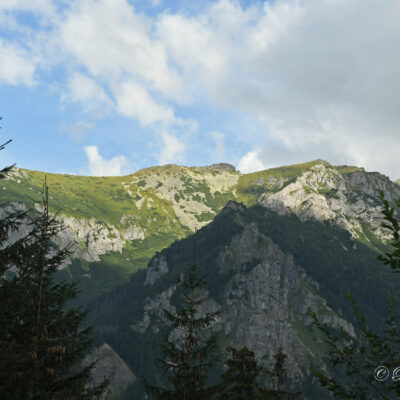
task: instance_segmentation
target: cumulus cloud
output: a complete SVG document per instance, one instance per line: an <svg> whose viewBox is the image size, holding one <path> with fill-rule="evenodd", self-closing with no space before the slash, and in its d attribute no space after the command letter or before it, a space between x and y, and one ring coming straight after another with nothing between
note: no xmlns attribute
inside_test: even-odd
<svg viewBox="0 0 400 400"><path fill-rule="evenodd" d="M144 87L134 82L124 82L117 88L115 93L119 111L123 116L136 117L143 126L145 126L156 122L160 122L168 124L171 124L175 122L175 118L173 110L169 107L158 104L149 94Z"/></svg>
<svg viewBox="0 0 400 400"><path fill-rule="evenodd" d="M251 151L247 153L239 160L238 165L238 170L242 173L249 173L258 171L263 170L267 168L264 164L260 159L259 153L256 151Z"/></svg>
<svg viewBox="0 0 400 400"><path fill-rule="evenodd" d="M363 0L284 0L252 2L244 7L244 2L225 0L210 2L195 13L173 12L166 8L157 15L149 16L139 12L126 0L80 0L71 2L52 26L52 48L68 62L68 95L70 100L105 108L115 103L113 110L124 116L137 119L143 126L163 125L161 129L174 128L171 139L169 150L162 151L160 160L174 161L168 154L182 155L185 148L182 139L189 123L182 115L185 109L185 118L200 104L255 119L263 124L264 134L263 143L250 143L239 163L242 167L286 164L323 157L333 163L357 164L368 169L379 170L397 179L400 175L398 156L400 149L400 54L397 50L400 39L400 2L396 0L370 0L367 7ZM0 65L0 81L12 84L30 84L34 82L36 64L30 60L32 53L11 41L1 41L0 49L1 60L10 60ZM44 7L50 0L32 2L5 0L2 5L15 9L31 2ZM224 139L233 143L240 138L227 131ZM159 5L157 0L152 0L153 5ZM43 39L35 45L41 47Z"/></svg>
<svg viewBox="0 0 400 400"><path fill-rule="evenodd" d="M36 66L36 62L26 50L17 45L14 45L6 42L0 38L0 83L4 83L10 85L18 85L20 84L29 86L33 85L35 81L34 76Z"/></svg>
<svg viewBox="0 0 400 400"><path fill-rule="evenodd" d="M118 176L127 173L128 163L125 157L121 155L114 157L109 160L104 159L99 153L97 146L85 146L84 149L86 153L88 160L88 167L90 175L97 176Z"/></svg>
<svg viewBox="0 0 400 400"><path fill-rule="evenodd" d="M128 76L138 82L143 82L150 88L158 91L166 97L177 101L184 100L185 94L181 80L176 70L168 64L167 56L162 42L152 36L152 20L143 14L136 13L133 7L125 0L98 0L84 0L74 3L73 7L66 13L66 17L60 28L59 37L63 49L74 57L76 62L85 67L91 75L107 84L111 83L118 85L122 78Z"/></svg>
<svg viewBox="0 0 400 400"><path fill-rule="evenodd" d="M173 163L182 162L184 159L184 155L185 147L184 143L175 136L166 132L163 132L162 137L163 142L163 146L159 158L159 163L162 165L169 163Z"/></svg>
<svg viewBox="0 0 400 400"><path fill-rule="evenodd" d="M221 107L246 113L264 122L266 143L264 151L259 151L258 156L266 160L270 140L281 143L276 146L296 159L299 151L308 158L318 158L322 148L327 158L334 163L344 159L349 163L363 162L363 166L400 176L400 168L391 156L380 158L375 149L385 143L400 150L399 135L400 76L398 72L400 53L394 51L400 39L400 3L394 0L384 2L373 0L367 8L362 1L281 0L243 9L238 2L223 0L215 3L200 16L193 17L165 14L158 23L171 58L181 65L189 80L194 73L198 86L207 93L213 103Z"/></svg>
<svg viewBox="0 0 400 400"><path fill-rule="evenodd" d="M114 105L100 85L97 84L95 80L81 73L75 73L69 78L68 87L69 91L63 97L69 100L82 103L87 110L101 110L105 112L109 111Z"/></svg>

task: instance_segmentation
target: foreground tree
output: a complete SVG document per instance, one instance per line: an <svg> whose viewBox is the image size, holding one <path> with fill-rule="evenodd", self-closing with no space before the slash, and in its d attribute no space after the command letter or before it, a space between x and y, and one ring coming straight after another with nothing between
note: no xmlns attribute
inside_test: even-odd
<svg viewBox="0 0 400 400"><path fill-rule="evenodd" d="M80 308L68 308L68 302L76 296L76 285L67 283L55 284L52 277L68 256L68 248L60 250L51 242L63 229L55 217L49 214L48 187L44 184L42 201L37 202L36 208L40 210L36 217L27 212L24 217L29 219L30 232L13 243L9 239L10 229L3 230L0 249L0 259L3 270L12 268L14 276L10 278L3 272L0 277L0 352L0 398L9 399L45 400L62 399L91 399L99 397L104 391L107 385L106 380L99 387L92 387L90 383L90 374L96 363L80 367L81 363L91 343L90 328L79 330L85 315ZM14 228L18 229L23 223L21 219L16 219Z"/></svg>
<svg viewBox="0 0 400 400"><path fill-rule="evenodd" d="M265 372L269 377L272 381L272 389L262 389L263 399L274 400L291 400L300 398L302 393L301 391L290 391L285 388L285 382L288 375L288 371L285 365L287 356L283 351L283 347L279 347L278 352L274 356L274 365L272 371L267 370L269 369L264 369Z"/></svg>
<svg viewBox="0 0 400 400"><path fill-rule="evenodd" d="M245 347L243 347L239 350L233 347L229 346L225 349L232 354L230 357L223 362L227 368L225 372L221 374L221 383L218 392L218 400L243 400L250 399L259 400L263 398L261 395L262 391L259 384L259 380L264 370L263 367L258 365L255 356L254 352Z"/></svg>
<svg viewBox="0 0 400 400"><path fill-rule="evenodd" d="M290 400L300 398L301 392L297 391L290 391L285 388L285 381L287 376L286 361L287 356L280 347L274 357L274 364L272 370L268 369L257 363L254 352L245 347L243 347L239 350L229 346L226 350L233 354L224 362L227 367L226 371L221 374L221 383L218 388L218 400ZM266 382L268 387L263 386L260 382L266 376Z"/></svg>
<svg viewBox="0 0 400 400"><path fill-rule="evenodd" d="M348 294L349 299L352 305L358 327L356 339L339 327L339 334L335 334L327 325L320 322L315 313L311 313L315 325L325 336L329 349L330 364L335 367L341 379L330 376L319 370L313 370L318 379L321 386L327 388L336 398L357 400L376 399L384 400L400 398L400 333L398 323L398 318L395 313L393 297L389 295L389 308L383 332L376 332L369 327L365 318L360 311L354 299ZM383 204L382 211L385 221L382 225L390 230L392 234L391 244L394 250L378 257L384 263L391 266L393 272L400 272L400 230L399 223L395 215L395 210L384 197L383 191L379 196ZM394 203L400 210L400 199Z"/></svg>
<svg viewBox="0 0 400 400"><path fill-rule="evenodd" d="M194 247L193 263L189 266L187 274L182 283L178 278L177 282L182 284L184 291L182 299L182 308L174 314L165 309L164 314L171 326L178 334L178 340L170 340L167 336L161 344L165 358L157 358L167 375L171 388L166 388L159 386L153 386L143 379L146 392L154 399L198 400L211 399L215 391L215 387L207 386L207 382L209 371L216 361L217 337L206 333L207 330L217 318L220 312L200 313L200 306L209 300L199 296L199 290L205 283L205 276L198 277L198 267L196 263L195 249Z"/></svg>

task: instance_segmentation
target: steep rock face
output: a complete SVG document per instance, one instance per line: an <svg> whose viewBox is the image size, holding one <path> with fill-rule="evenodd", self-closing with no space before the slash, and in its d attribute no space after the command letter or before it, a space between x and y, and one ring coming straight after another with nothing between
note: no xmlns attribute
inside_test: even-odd
<svg viewBox="0 0 400 400"><path fill-rule="evenodd" d="M295 213L301 220L315 219L319 221L332 221L340 227L346 229L355 238L359 238L363 228L362 223L366 223L372 228L375 235L384 239L388 237L380 228L382 221L381 206L377 199L379 190L383 190L389 200L400 197L400 189L386 177L378 173L370 173L360 170L350 173L342 174L336 169L321 162L302 174L293 182L288 184L278 191L263 193L257 201L264 206L282 214Z"/></svg>
<svg viewBox="0 0 400 400"><path fill-rule="evenodd" d="M200 315L211 311L222 310L222 314L213 325L212 329L232 338L238 346L248 346L260 357L265 354L271 363L273 355L281 345L288 356L288 364L292 377L303 378L306 360L312 359L318 360L319 355L303 341L303 337L298 331L300 326L311 330L311 320L307 313L309 309L316 311L321 320L334 327L341 326L354 337L354 329L352 325L339 316L328 306L323 298L315 293L318 284L306 276L305 272L295 264L292 257L284 253L270 239L259 232L255 224L247 225L242 233L234 237L231 243L217 258L219 273L233 275L222 288L222 302L218 303L207 291L201 293L202 298L205 294L210 300L200 308ZM149 331L156 333L167 323L163 316L162 309L169 309L172 313L176 310L171 299L178 285L174 284L158 295L146 297L143 303L143 312L141 321L131 326L133 331L145 335ZM168 269L166 258L158 256L151 261L145 282L153 284L162 277ZM180 332L176 330L170 333L170 339L180 340ZM228 206L232 211L234 203ZM238 209L243 206L237 205Z"/></svg>
<svg viewBox="0 0 400 400"><path fill-rule="evenodd" d="M71 250L73 252L72 257L82 259L91 262L100 260L99 256L107 253L111 251L116 251L121 252L124 247L127 240L131 240L144 239L145 235L142 229L134 225L129 226L125 231L119 231L113 224L101 223L92 218L88 220L82 219L77 219L73 217L67 216L60 214L58 218L68 229L64 235L60 239L60 245L70 243L74 244Z"/></svg>
<svg viewBox="0 0 400 400"><path fill-rule="evenodd" d="M92 218L88 220L76 218L62 214L58 214L57 218L65 228L57 236L53 238L55 244L60 248L70 247L71 254L71 258L83 259L89 262L100 261L100 256L111 251L116 251L121 252L125 245L126 241L131 241L139 239L143 240L145 237L143 230L135 225L128 225L125 230L119 231L113 224L101 223ZM10 202L0 207L0 219L15 212L27 212L28 208L24 203L16 202ZM17 231L10 232L8 239L9 243L13 243L20 238L28 235L31 230L28 218L25 218ZM62 268L70 264L71 260L67 260L61 267ZM40 206L35 205L35 210L40 211Z"/></svg>
<svg viewBox="0 0 400 400"><path fill-rule="evenodd" d="M155 256L157 257L153 258L151 262L150 262L146 271L146 278L144 284L145 285L149 285L147 284L153 285L155 281L161 277L162 276L168 273L168 266L165 257L159 256Z"/></svg>

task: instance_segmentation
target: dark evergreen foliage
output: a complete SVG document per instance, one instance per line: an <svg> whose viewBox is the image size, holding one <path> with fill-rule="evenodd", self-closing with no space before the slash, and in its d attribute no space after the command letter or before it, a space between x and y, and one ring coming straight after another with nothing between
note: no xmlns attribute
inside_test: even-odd
<svg viewBox="0 0 400 400"><path fill-rule="evenodd" d="M189 267L184 279L177 278L177 283L182 285L184 292L181 300L182 304L181 308L172 314L168 309L163 309L165 317L178 336L175 340L167 336L161 344L165 358L158 358L159 363L167 374L170 384L169 388L149 384L144 378L145 390L153 399L199 400L210 399L216 388L207 385L208 374L215 361L215 355L217 348L217 337L206 332L220 313L219 311L211 312L201 312L201 307L208 299L200 295L199 290L205 283L205 275L198 277L198 268L196 263L195 248L194 244L193 262Z"/></svg>
<svg viewBox="0 0 400 400"><path fill-rule="evenodd" d="M225 372L221 374L221 383L218 390L218 400L244 400L251 399L258 400L263 398L261 395L262 390L259 384L259 380L264 370L263 367L258 365L255 356L254 352L245 347L243 347L239 350L229 345L226 350L231 353L231 357L223 361L227 368Z"/></svg>
<svg viewBox="0 0 400 400"><path fill-rule="evenodd" d="M381 225L390 230L392 234L392 239L391 243L392 247L391 251L377 257L386 265L390 265L390 266L394 272L400 272L400 227L398 219L395 216L395 208L390 206L389 202L385 199L383 191L380 191L379 197L383 204L382 213L386 222ZM395 204L398 210L400 210L400 199L396 199Z"/></svg>
<svg viewBox="0 0 400 400"><path fill-rule="evenodd" d="M49 215L48 200L48 189L45 183L42 200L36 203L37 215L25 213L24 217L30 219L28 226L31 230L14 243L10 244L11 229L4 224L4 218L0 223L2 235L0 249L0 262L3 271L0 277L0 399L54 400L78 400L98 398L104 391L107 385L107 380L97 387L92 387L90 383L90 374L96 363L81 366L84 357L91 344L90 328L79 329L86 314L78 308L68 308L68 302L76 296L75 284L54 283L53 275L68 256L68 247L60 250L55 247L52 240L63 229L55 217ZM14 218L10 226L18 231L21 226L21 220ZM4 273L10 266L14 273L12 277Z"/></svg>
<svg viewBox="0 0 400 400"><path fill-rule="evenodd" d="M262 389L263 399L274 400L292 400L296 399L301 398L302 392L300 391L290 391L285 388L285 383L288 373L288 371L285 365L287 356L283 351L282 347L280 347L277 352L274 356L274 365L272 371L267 370L269 369L264 369L264 372L268 375L272 382L272 388Z"/></svg>

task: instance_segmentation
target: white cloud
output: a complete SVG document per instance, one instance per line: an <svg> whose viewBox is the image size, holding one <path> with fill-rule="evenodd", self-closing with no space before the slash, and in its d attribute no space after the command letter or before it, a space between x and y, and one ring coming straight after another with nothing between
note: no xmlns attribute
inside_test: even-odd
<svg viewBox="0 0 400 400"><path fill-rule="evenodd" d="M144 83L151 89L156 90L168 98L182 102L186 98L181 79L178 74L169 64L163 44L158 40L152 37L152 21L143 14L136 13L133 7L125 0L82 0L73 4L60 28L59 40L64 51L72 55L78 64L85 67L91 75L105 83L119 84L127 77Z"/></svg>
<svg viewBox="0 0 400 400"><path fill-rule="evenodd" d="M120 84L115 90L115 95L119 111L123 116L136 117L143 126L145 126L157 122L162 122L167 124L171 124L175 122L175 118L173 110L169 107L163 106L157 103L149 94L144 87L134 82L126 82Z"/></svg>
<svg viewBox="0 0 400 400"><path fill-rule="evenodd" d="M128 163L125 157L121 155L108 160L105 159L99 154L97 146L85 146L84 149L86 153L89 163L88 167L90 175L99 176L118 176L127 173Z"/></svg>
<svg viewBox="0 0 400 400"><path fill-rule="evenodd" d="M239 160L238 166L238 170L242 173L247 173L254 172L266 169L268 167L265 167L264 163L260 160L259 155L257 151L251 151L247 153Z"/></svg>
<svg viewBox="0 0 400 400"><path fill-rule="evenodd" d="M182 142L175 136L166 132L163 132L162 137L163 143L163 147L159 157L159 163L162 165L169 163L175 163L182 162L184 159L183 154L185 150L185 146L183 142Z"/></svg>
<svg viewBox="0 0 400 400"><path fill-rule="evenodd" d="M45 13L49 12L49 10L53 10L53 5L52 0L37 0L33 1L19 0L2 0L0 4L0 11L29 11Z"/></svg>
<svg viewBox="0 0 400 400"><path fill-rule="evenodd" d="M257 156L267 161L271 139L275 148L282 151L281 155L296 159L300 151L306 159L319 158L322 149L327 159L333 163L346 159L348 163L364 161L363 166L400 176L400 166L394 153L380 159L374 149L382 145L381 136L387 148L392 145L398 148L400 139L400 76L398 72L400 53L396 51L400 38L400 3L396 0L381 1L372 0L366 8L363 1L278 0L243 9L238 2L220 0L195 18L180 14L164 14L158 23L158 29L172 60L181 67L188 87L197 88L206 93L212 103L222 108L244 113L264 121L266 146Z"/></svg>
<svg viewBox="0 0 400 400"><path fill-rule="evenodd" d="M18 85L20 84L30 86L35 83L34 74L35 73L36 61L29 55L27 51L18 46L6 42L0 38L0 83L3 83L11 85Z"/></svg>
<svg viewBox="0 0 400 400"><path fill-rule="evenodd" d="M95 80L81 73L74 73L70 78L68 84L69 92L64 96L71 101L80 102L89 110L97 110L101 109L108 113L113 106L112 102L101 87L97 84Z"/></svg>
<svg viewBox="0 0 400 400"><path fill-rule="evenodd" d="M35 81L38 65L52 65L54 58L67 64L69 100L81 102L86 108L112 108L122 115L135 118L144 126L162 124L165 129L173 127L175 138L183 147L182 136L190 123L178 113L183 111L178 106L195 106L188 110L196 112L196 104L212 106L217 112L221 109L263 122L265 144L249 142L257 149L253 159L247 154L242 158L244 165L259 162L277 165L322 157L333 163L361 164L368 169L380 170L394 178L400 177L399 153L400 149L400 53L397 49L400 41L400 2L396 0L370 0L367 7L363 0L283 0L255 2L245 8L240 1L224 0L210 2L196 15L164 9L160 14L151 17L139 12L126 0L77 0L68 2L69 7L55 17L47 15L52 28L39 37L27 35L31 41L22 47L22 41L1 40L0 45L0 83L32 85ZM50 0L31 2L20 0L2 0L0 9L24 9L44 16L46 4L54 8ZM51 46L47 47L45 37L51 38ZM227 131L225 141L239 139L230 137Z"/></svg>

